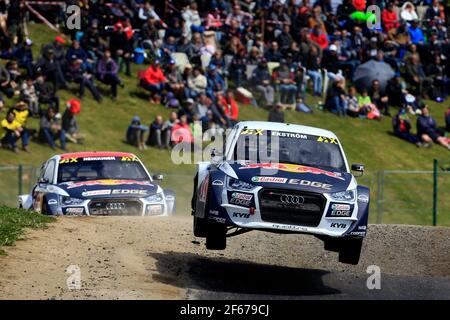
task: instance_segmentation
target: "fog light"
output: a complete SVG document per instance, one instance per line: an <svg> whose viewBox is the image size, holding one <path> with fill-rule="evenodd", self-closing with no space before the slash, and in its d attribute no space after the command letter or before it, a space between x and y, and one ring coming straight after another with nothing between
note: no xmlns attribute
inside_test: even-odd
<svg viewBox="0 0 450 320"><path fill-rule="evenodd" d="M162 214L163 212L163 206L158 204L159 205L147 205L146 208L146 214L149 215L155 215Z"/></svg>

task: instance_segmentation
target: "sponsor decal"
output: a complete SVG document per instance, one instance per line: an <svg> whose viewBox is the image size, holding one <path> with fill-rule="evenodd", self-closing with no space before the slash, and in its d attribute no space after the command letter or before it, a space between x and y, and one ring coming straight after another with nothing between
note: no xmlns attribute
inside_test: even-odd
<svg viewBox="0 0 450 320"><path fill-rule="evenodd" d="M321 182L305 180L295 179L289 179L288 184L294 184L298 185L316 187L314 188L319 188L327 190L331 190L332 186L331 184L321 183Z"/></svg>
<svg viewBox="0 0 450 320"><path fill-rule="evenodd" d="M366 232L350 232L349 235L358 236L365 236L366 234Z"/></svg>
<svg viewBox="0 0 450 320"><path fill-rule="evenodd" d="M251 214L247 213L233 212L232 216L236 218L243 218L247 219L251 216L249 215Z"/></svg>
<svg viewBox="0 0 450 320"><path fill-rule="evenodd" d="M145 181L124 180L106 179L104 180L94 180L90 181L74 182L68 182L67 185L68 185L67 189L71 189L84 186L92 186L99 185L103 186L124 185L135 185L152 186L151 182Z"/></svg>
<svg viewBox="0 0 450 320"><path fill-rule="evenodd" d="M354 206L349 204L337 203L332 203L329 208L326 216L329 217L351 217L353 210Z"/></svg>
<svg viewBox="0 0 450 320"><path fill-rule="evenodd" d="M343 223L333 222L331 224L330 222L330 226L331 228L340 229L345 229L347 227L347 223Z"/></svg>
<svg viewBox="0 0 450 320"><path fill-rule="evenodd" d="M147 208L147 214L151 215L155 215L160 214L163 212L163 207L160 205L148 205Z"/></svg>
<svg viewBox="0 0 450 320"><path fill-rule="evenodd" d="M86 197L102 195L109 195L111 194L111 190L109 189L107 190L98 190L86 191L82 192L82 196Z"/></svg>
<svg viewBox="0 0 450 320"><path fill-rule="evenodd" d="M272 136L285 137L291 138L304 139L308 139L308 136L304 134L288 132L272 131Z"/></svg>
<svg viewBox="0 0 450 320"><path fill-rule="evenodd" d="M284 230L301 231L306 231L309 230L305 227L298 226L294 225L286 225L276 224L272 224L272 228Z"/></svg>
<svg viewBox="0 0 450 320"><path fill-rule="evenodd" d="M86 157L81 160L86 161L103 161L114 160L117 158L113 157Z"/></svg>
<svg viewBox="0 0 450 320"><path fill-rule="evenodd" d="M244 193L238 192L232 192L231 195L229 191L228 195L229 199L229 203L241 206L249 207L252 206L253 202L253 194Z"/></svg>
<svg viewBox="0 0 450 320"><path fill-rule="evenodd" d="M346 180L338 173L332 172L317 168L300 165L291 164L275 163L259 163L257 164L248 164L239 168L239 170L251 169L255 169L260 168L277 170L296 173L303 173L320 174L342 180Z"/></svg>
<svg viewBox="0 0 450 320"><path fill-rule="evenodd" d="M252 194L248 194L244 193L243 193L236 192L232 193L232 198L234 198L242 200L252 200L253 196Z"/></svg>
<svg viewBox="0 0 450 320"><path fill-rule="evenodd" d="M58 203L57 200L53 199L49 200L48 203L49 205L53 205Z"/></svg>
<svg viewBox="0 0 450 320"><path fill-rule="evenodd" d="M219 214L218 210L211 210L208 212L212 215L218 216Z"/></svg>
<svg viewBox="0 0 450 320"><path fill-rule="evenodd" d="M121 156L121 161L138 161L137 157L133 157L123 156L122 158Z"/></svg>
<svg viewBox="0 0 450 320"><path fill-rule="evenodd" d="M367 226L358 226L358 230L367 230Z"/></svg>
<svg viewBox="0 0 450 320"><path fill-rule="evenodd" d="M359 197L357 198L359 202L368 203L369 201L369 197L367 195L363 194L357 196Z"/></svg>
<svg viewBox="0 0 450 320"><path fill-rule="evenodd" d="M214 180L212 183L212 185L217 186L223 186L224 184L225 183L221 180Z"/></svg>
<svg viewBox="0 0 450 320"><path fill-rule="evenodd" d="M280 198L280 201L285 204L290 204L299 205L304 203L304 197L299 195L292 195L282 194Z"/></svg>
<svg viewBox="0 0 450 320"><path fill-rule="evenodd" d="M334 138L330 138L321 136L317 138L317 142L329 143L334 144L338 144L336 139Z"/></svg>
<svg viewBox="0 0 450 320"><path fill-rule="evenodd" d="M71 207L66 209L66 214L83 214L84 212L84 208L82 207Z"/></svg>
<svg viewBox="0 0 450 320"><path fill-rule="evenodd" d="M205 179L203 181L200 187L200 192L199 197L201 202L206 202L207 196L208 187L209 179L209 175L207 175Z"/></svg>
<svg viewBox="0 0 450 320"><path fill-rule="evenodd" d="M209 217L209 219L216 221L216 222L224 224L226 221L226 219L225 218L215 217Z"/></svg>
<svg viewBox="0 0 450 320"><path fill-rule="evenodd" d="M263 129L245 129L243 130L242 130L240 134L243 135L263 135L264 131Z"/></svg>
<svg viewBox="0 0 450 320"><path fill-rule="evenodd" d="M60 160L59 163L62 164L73 163L77 163L78 161L79 160L75 157L71 157L73 158L65 158Z"/></svg>
<svg viewBox="0 0 450 320"><path fill-rule="evenodd" d="M274 177L268 176L256 176L251 178L253 182L266 183L286 183L287 179L287 178Z"/></svg>
<svg viewBox="0 0 450 320"><path fill-rule="evenodd" d="M132 189L115 189L117 190L112 190L112 194L118 195L116 194L127 195L127 194L134 195L147 195L147 191L146 190Z"/></svg>

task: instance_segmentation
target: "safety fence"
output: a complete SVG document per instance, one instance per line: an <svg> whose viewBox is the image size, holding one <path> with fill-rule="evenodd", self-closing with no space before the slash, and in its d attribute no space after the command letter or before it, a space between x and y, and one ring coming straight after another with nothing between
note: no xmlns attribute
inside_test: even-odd
<svg viewBox="0 0 450 320"><path fill-rule="evenodd" d="M368 186L371 190L370 223L407 224L450 226L450 168L442 167L436 160L434 170L427 171L421 170L386 170L374 172L368 172L361 177L357 178L359 184ZM0 204L17 207L17 195L28 193L36 182L39 169L31 166L0 166ZM190 214L193 180L191 175L169 174L164 174L164 180L160 183L163 188L175 190L176 198L177 214L183 215Z"/></svg>

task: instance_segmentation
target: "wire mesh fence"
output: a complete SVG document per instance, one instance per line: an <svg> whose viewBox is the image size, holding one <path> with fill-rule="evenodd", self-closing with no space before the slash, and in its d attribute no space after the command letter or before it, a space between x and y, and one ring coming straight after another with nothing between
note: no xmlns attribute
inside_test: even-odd
<svg viewBox="0 0 450 320"><path fill-rule="evenodd" d="M436 192L434 192L434 171L404 170L387 170L368 173L361 177L357 178L359 184L367 186L371 189L371 202L369 219L371 223L433 225L433 200L436 196L437 225L444 226L450 226L450 171L439 167L436 177ZM0 204L15 207L18 202L16 197L20 194L30 192L37 179L39 169L31 166L0 166ZM182 215L190 214L193 183L193 176L189 175L170 174L164 174L164 180L159 183L165 189L172 189L176 195L176 202L177 214Z"/></svg>

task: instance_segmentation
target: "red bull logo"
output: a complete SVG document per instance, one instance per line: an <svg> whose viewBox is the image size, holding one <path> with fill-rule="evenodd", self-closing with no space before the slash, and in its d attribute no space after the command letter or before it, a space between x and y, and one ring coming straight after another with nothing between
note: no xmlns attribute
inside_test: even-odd
<svg viewBox="0 0 450 320"><path fill-rule="evenodd" d="M66 189L70 189L85 186L97 186L95 185L106 186L127 185L147 185L148 187L152 183L145 181L123 180L115 180L111 179L109 180L94 180L90 181L74 182L69 183L68 188Z"/></svg>
<svg viewBox="0 0 450 320"><path fill-rule="evenodd" d="M322 174L331 177L342 180L346 180L338 173L336 173L317 168L307 166L291 164L275 163L265 163L263 164L260 163L256 164L246 164L238 169L255 169L262 168L270 170L278 170L287 172L300 173Z"/></svg>

